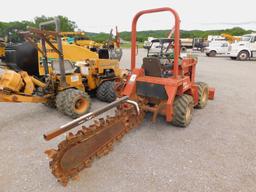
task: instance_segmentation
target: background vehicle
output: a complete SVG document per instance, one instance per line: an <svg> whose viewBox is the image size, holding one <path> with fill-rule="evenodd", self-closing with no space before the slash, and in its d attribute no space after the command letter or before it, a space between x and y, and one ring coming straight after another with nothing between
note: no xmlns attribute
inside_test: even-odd
<svg viewBox="0 0 256 192"><path fill-rule="evenodd" d="M215 57L217 55L226 55L228 53L229 47L229 43L226 41L213 41L211 42L210 42L208 47L204 47L206 48L204 49L207 56L211 57Z"/></svg>
<svg viewBox="0 0 256 192"><path fill-rule="evenodd" d="M180 39L180 46L181 52L185 52L188 50L186 49L191 49L193 48L195 44L194 39L190 38L182 38L184 39ZM147 41L144 42L144 46L142 46L146 49L153 48L151 45L154 40L157 39L169 39L167 38L159 38L149 37ZM156 44L156 41L153 46L157 46L155 47L159 46Z"/></svg>
<svg viewBox="0 0 256 192"><path fill-rule="evenodd" d="M242 36L240 41L238 42L232 43L229 49L228 56L233 60L239 60L243 61L247 60L251 58L256 58L256 33L252 33L254 34L250 34Z"/></svg>
<svg viewBox="0 0 256 192"><path fill-rule="evenodd" d="M226 41L226 38L220 35L209 35L207 39L207 40L209 43L213 41Z"/></svg>
<svg viewBox="0 0 256 192"><path fill-rule="evenodd" d="M118 59L111 58L110 53L111 53L110 49L106 48L98 48L95 52L83 44L76 44L74 40L69 42L68 36L81 35L81 33L73 32L64 32L60 34L61 38L62 50L63 56L65 61L69 61L72 65L72 71L79 73L79 76L81 76L82 83L86 92L94 96L95 94L99 100L106 102L111 102L115 100L117 96L116 91L116 84L122 82L123 75L125 75L120 68ZM36 46L38 50L43 50L43 45L37 40L31 44L25 43L12 46L12 49L7 51L7 57L6 62L11 63L15 63L23 67L26 71L30 71L32 75L36 75L38 77L44 76L53 71L51 62L56 62L59 57L59 53L52 47L58 47L58 42L49 35L46 37L48 42L45 46L45 54L43 51L36 51L32 46ZM44 54L48 55L47 56L48 65L46 69L43 63L44 63ZM89 41L85 42L81 40L80 43L85 43ZM46 72L45 69L49 71Z"/></svg>
<svg viewBox="0 0 256 192"><path fill-rule="evenodd" d="M206 41L203 40L205 39L199 38L193 38L195 39L189 38L181 38L180 40L181 52L185 52L189 49L200 50L198 51L203 51L204 49L207 45ZM156 39L169 39L167 38L159 38L149 37L147 41L145 41L143 47L144 49L148 49L151 48L152 41ZM157 44L154 45L157 46Z"/></svg>
<svg viewBox="0 0 256 192"><path fill-rule="evenodd" d="M76 118L88 112L91 103L89 95L85 91L85 87L84 87L81 74L76 72L73 63L68 60L65 60L63 54L61 37L59 31L59 24L60 22L56 17L55 20L44 23L41 25L56 24L56 32L42 31L38 29L28 28L28 31L19 33L30 43L24 43L17 47L16 54L16 60L19 62L6 62L8 68L0 77L0 102L25 102L42 103L50 107L56 108L61 112L73 118ZM58 55L57 59L49 59L47 56L46 45L50 46L54 52ZM42 55L41 64L44 69L44 75L40 74L37 54L39 51ZM56 39L56 46L49 41L50 37ZM38 47L37 41L40 40L41 48ZM50 72L49 66L51 66L51 70Z"/></svg>
<svg viewBox="0 0 256 192"><path fill-rule="evenodd" d="M226 38L226 39L229 43L233 43L241 40L241 37L234 36L226 33L222 33L224 34L221 34L221 36Z"/></svg>
<svg viewBox="0 0 256 192"><path fill-rule="evenodd" d="M194 38L193 45L193 50L195 50L203 52L205 48L205 46L206 48L209 44L207 40L202 38Z"/></svg>
<svg viewBox="0 0 256 192"><path fill-rule="evenodd" d="M65 54L70 54L70 52L74 55L77 53L80 57L95 58L100 58L118 60L120 61L122 56L122 50L120 47L120 35L118 31L118 28L116 26L116 34L114 39L113 36L113 29L111 29L109 36L109 37L105 42L101 43L99 43L89 39L84 32L63 32L61 33L64 46L64 53L67 48L67 53ZM77 46L78 46L85 49L78 49ZM102 54L103 51L109 53ZM74 48L74 46L77 50L72 51Z"/></svg>

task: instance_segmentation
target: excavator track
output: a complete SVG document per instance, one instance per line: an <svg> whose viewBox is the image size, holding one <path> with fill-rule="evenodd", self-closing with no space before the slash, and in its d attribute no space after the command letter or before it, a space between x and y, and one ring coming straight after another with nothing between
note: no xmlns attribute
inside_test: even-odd
<svg viewBox="0 0 256 192"><path fill-rule="evenodd" d="M101 157L109 153L113 148L113 144L117 141L121 140L123 136L127 133L132 129L139 126L139 124L143 121L144 117L144 113L142 112L138 115L136 110L133 106L129 106L124 108L119 108L116 112L115 116L107 116L104 120L104 117L94 122L94 124L87 127L82 126L82 129L78 130L76 134L69 133L64 141L58 144L58 149L50 149L45 152L51 160L49 164L52 173L57 179L60 183L66 186L69 180L77 177L79 172L86 168L91 166L92 161L97 158Z"/></svg>

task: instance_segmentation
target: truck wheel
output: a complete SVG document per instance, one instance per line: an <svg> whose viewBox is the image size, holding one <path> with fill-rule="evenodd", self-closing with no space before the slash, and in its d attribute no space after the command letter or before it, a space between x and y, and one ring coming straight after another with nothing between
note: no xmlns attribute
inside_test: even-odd
<svg viewBox="0 0 256 192"><path fill-rule="evenodd" d="M113 81L106 81L104 82L98 87L96 95L98 99L104 102L110 102L108 103L115 101L117 97L115 89L115 85Z"/></svg>
<svg viewBox="0 0 256 192"><path fill-rule="evenodd" d="M79 91L81 90L72 89L68 89L62 92L64 97L62 101L62 105L60 108L61 111L62 109L64 113L69 116L73 118L77 118L85 114L89 111L91 105L91 101L89 95L85 92Z"/></svg>
<svg viewBox="0 0 256 192"><path fill-rule="evenodd" d="M192 96L185 94L181 96L176 96L173 107L173 119L171 123L176 126L181 127L187 127L190 123L192 119L192 115L194 108L194 101Z"/></svg>
<svg viewBox="0 0 256 192"><path fill-rule="evenodd" d="M217 52L212 50L211 52L210 50L209 57L215 57L217 54Z"/></svg>
<svg viewBox="0 0 256 192"><path fill-rule="evenodd" d="M196 108L201 109L202 109L207 105L208 101L208 96L209 94L208 89L209 89L207 84L203 82L198 82L196 83L198 86L198 98L199 96L198 105L197 104Z"/></svg>
<svg viewBox="0 0 256 192"><path fill-rule="evenodd" d="M239 54L237 59L241 61L245 61L249 59L249 55L248 51L241 51Z"/></svg>
<svg viewBox="0 0 256 192"><path fill-rule="evenodd" d="M181 47L181 52L185 53L187 50L187 48L185 47Z"/></svg>

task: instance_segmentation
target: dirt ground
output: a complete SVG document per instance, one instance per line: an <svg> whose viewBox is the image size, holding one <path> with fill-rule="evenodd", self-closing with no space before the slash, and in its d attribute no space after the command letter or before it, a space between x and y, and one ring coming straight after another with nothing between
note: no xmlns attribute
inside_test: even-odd
<svg viewBox="0 0 256 192"><path fill-rule="evenodd" d="M83 191L90 192L128 192L132 191L149 192L161 191L190 192L256 192L256 87L256 61L241 62L237 61L232 61L228 58L207 58L201 54L197 68L197 81L203 81L216 88L216 100L210 102L204 110L196 110L191 124L187 129L176 128L166 123L163 118L159 118L155 124L151 124L151 114L147 116L142 126L126 135L121 142L116 144L113 151L108 155L94 162L92 167L81 172L79 181L71 181L66 188L61 186L52 175L48 167L48 161L43 150L57 146L62 137L50 142L46 142L42 139L44 133L70 121L70 118L66 117L59 113L40 104L14 104L0 103L0 191L7 192L79 192ZM122 62L122 67L129 67L129 51L125 50ZM92 110L105 104L94 99ZM140 55L146 54L140 50Z"/></svg>

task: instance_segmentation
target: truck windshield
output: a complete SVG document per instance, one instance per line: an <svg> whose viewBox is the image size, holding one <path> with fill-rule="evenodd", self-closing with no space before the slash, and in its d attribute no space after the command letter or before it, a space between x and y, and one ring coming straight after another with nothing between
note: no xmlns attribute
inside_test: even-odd
<svg viewBox="0 0 256 192"><path fill-rule="evenodd" d="M242 36L241 41L250 41L252 37L250 36Z"/></svg>

